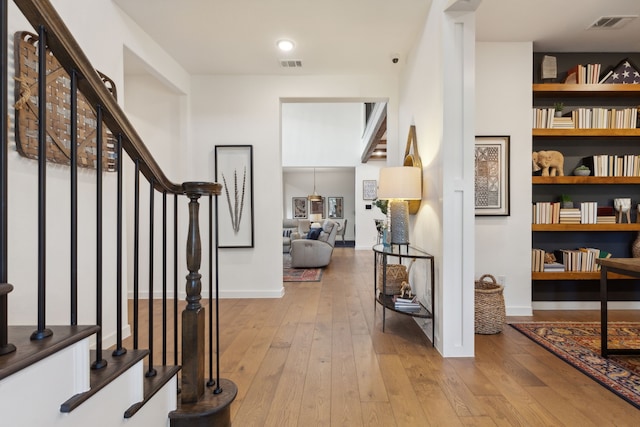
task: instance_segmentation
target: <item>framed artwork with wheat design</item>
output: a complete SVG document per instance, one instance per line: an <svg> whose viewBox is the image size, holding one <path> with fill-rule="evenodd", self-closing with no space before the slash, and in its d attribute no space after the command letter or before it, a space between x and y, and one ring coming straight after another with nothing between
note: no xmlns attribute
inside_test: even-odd
<svg viewBox="0 0 640 427"><path fill-rule="evenodd" d="M218 248L254 248L253 182L252 145L215 145L215 181L223 186L221 194L218 198L216 217L218 224Z"/></svg>

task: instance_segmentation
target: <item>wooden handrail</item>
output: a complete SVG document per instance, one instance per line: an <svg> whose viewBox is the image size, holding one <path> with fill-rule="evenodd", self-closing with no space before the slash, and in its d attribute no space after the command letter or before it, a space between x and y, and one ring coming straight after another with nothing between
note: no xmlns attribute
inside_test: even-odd
<svg viewBox="0 0 640 427"><path fill-rule="evenodd" d="M114 135L122 134L123 138L122 143L123 150L133 159L140 159L141 166L140 170L149 182L153 182L155 187L159 191L165 191L171 194L184 194L183 186L168 179L146 147L114 97L105 86L102 80L59 15L48 1L14 0L16 4L34 28L43 25L47 33L47 44L59 62L70 75L73 69L78 75L78 87L88 101L94 106L99 105L103 106L103 120ZM204 188L219 192L222 187L218 184L204 186L202 192L208 192Z"/></svg>

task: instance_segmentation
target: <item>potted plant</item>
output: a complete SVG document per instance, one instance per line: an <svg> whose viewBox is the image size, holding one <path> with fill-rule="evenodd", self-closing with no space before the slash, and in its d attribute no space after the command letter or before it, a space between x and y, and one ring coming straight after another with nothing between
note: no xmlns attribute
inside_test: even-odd
<svg viewBox="0 0 640 427"><path fill-rule="evenodd" d="M590 170L587 166L583 165L581 165L574 169L574 175L579 176L586 176L590 175L591 171Z"/></svg>
<svg viewBox="0 0 640 427"><path fill-rule="evenodd" d="M379 208L384 215L387 215L388 200L386 200L376 199L373 203L375 206Z"/></svg>
<svg viewBox="0 0 640 427"><path fill-rule="evenodd" d="M560 207L565 209L568 208L573 208L573 203L570 196L565 194L562 194L560 197Z"/></svg>
<svg viewBox="0 0 640 427"><path fill-rule="evenodd" d="M563 102L556 102L555 104L554 102L555 116L556 117L562 117L562 112L564 108L564 106Z"/></svg>

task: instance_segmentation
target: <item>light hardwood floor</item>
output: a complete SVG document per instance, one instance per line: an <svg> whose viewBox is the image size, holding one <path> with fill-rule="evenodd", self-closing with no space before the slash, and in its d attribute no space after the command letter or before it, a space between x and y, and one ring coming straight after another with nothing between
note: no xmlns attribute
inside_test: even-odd
<svg viewBox="0 0 640 427"><path fill-rule="evenodd" d="M232 407L233 427L260 426L544 426L640 426L640 411L508 326L501 335L475 335L475 358L442 358L410 317L387 311L386 333L381 332L381 307L374 312L373 297L373 254L368 251L356 251L350 248L336 248L330 266L326 268L321 283L285 283L286 295L280 299L220 299L220 322L221 376L237 383L239 393ZM507 320L599 320L599 311L543 312L527 318L511 318ZM610 320L640 320L637 312L611 312Z"/></svg>

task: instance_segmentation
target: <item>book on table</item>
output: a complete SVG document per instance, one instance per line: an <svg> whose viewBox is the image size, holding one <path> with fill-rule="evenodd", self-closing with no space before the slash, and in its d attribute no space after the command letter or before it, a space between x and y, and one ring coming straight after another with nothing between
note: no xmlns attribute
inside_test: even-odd
<svg viewBox="0 0 640 427"><path fill-rule="evenodd" d="M393 299L394 303L394 307L399 310L420 310L421 306L416 297L410 298L403 298L396 295Z"/></svg>

